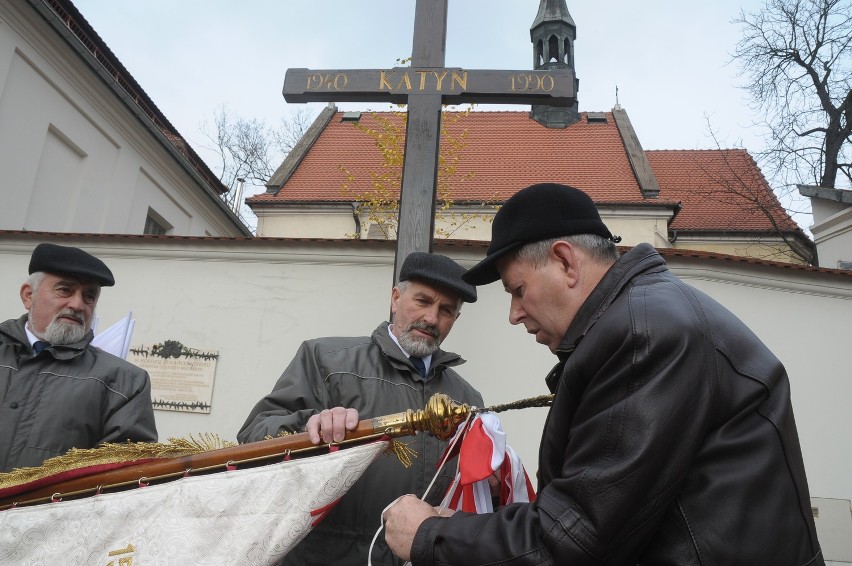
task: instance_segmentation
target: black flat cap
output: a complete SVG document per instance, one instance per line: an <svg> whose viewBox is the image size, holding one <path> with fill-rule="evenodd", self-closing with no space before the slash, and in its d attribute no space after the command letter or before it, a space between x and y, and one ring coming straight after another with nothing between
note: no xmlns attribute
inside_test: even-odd
<svg viewBox="0 0 852 566"><path fill-rule="evenodd" d="M83 279L97 282L103 286L113 286L115 283L113 275L109 269L101 260L78 248L62 246L48 243L41 243L33 251L29 267L29 273L42 272L71 275Z"/></svg>
<svg viewBox="0 0 852 566"><path fill-rule="evenodd" d="M524 188L508 199L495 216L492 226L492 239L486 253L486 258L462 275L465 281L474 285L484 285L500 279L496 265L498 259L511 250L524 244L551 238L581 234L593 234L619 242L620 238L614 237L602 221L592 199L582 191L570 186L552 183L540 183Z"/></svg>
<svg viewBox="0 0 852 566"><path fill-rule="evenodd" d="M463 267L450 258L442 255L420 252L412 252L406 257L401 268L399 277L399 281L415 280L433 284L456 293L465 302L471 303L476 302L477 298L476 288L472 285L465 282L461 276L466 271Z"/></svg>

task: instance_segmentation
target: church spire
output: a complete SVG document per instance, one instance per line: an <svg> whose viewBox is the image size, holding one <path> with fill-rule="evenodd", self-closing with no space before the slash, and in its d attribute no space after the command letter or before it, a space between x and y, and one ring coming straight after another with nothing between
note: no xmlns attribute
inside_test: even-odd
<svg viewBox="0 0 852 566"><path fill-rule="evenodd" d="M530 29L530 33L533 46L533 70L541 70L567 68L575 69L574 60L574 42L576 38L576 25L567 8L565 0L541 0L538 12ZM564 108L539 105L533 105L530 116L547 127L563 128L579 120L578 102L571 107ZM580 83L575 74L575 93Z"/></svg>

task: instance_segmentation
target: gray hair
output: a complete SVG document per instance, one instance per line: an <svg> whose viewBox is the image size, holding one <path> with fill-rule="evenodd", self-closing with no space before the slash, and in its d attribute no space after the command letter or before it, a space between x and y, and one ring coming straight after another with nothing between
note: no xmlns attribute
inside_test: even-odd
<svg viewBox="0 0 852 566"><path fill-rule="evenodd" d="M47 274L42 271L38 271L30 274L27 280L33 294L36 293L40 285L44 280Z"/></svg>
<svg viewBox="0 0 852 566"><path fill-rule="evenodd" d="M399 281L395 286L399 291L400 293L404 293L409 286L411 280ZM459 296L457 299L456 314L460 313L464 300ZM425 284L429 285L428 283Z"/></svg>
<svg viewBox="0 0 852 566"><path fill-rule="evenodd" d="M537 268L542 267L546 262L552 246L555 242L564 241L584 250L597 262L604 263L615 261L619 258L620 254L614 242L609 239L593 234L579 234L569 236L552 238L533 242L523 245L513 252L513 258L522 261L530 263Z"/></svg>

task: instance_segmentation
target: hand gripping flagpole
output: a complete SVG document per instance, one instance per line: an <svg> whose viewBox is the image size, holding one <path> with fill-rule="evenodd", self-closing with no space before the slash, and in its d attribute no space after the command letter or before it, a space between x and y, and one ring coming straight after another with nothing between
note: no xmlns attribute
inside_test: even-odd
<svg viewBox="0 0 852 566"><path fill-rule="evenodd" d="M444 440L451 438L460 424L474 413L549 404L549 396L482 409L457 403L444 393L432 396L423 410L407 410L401 413L365 419L359 422L354 430L347 432L343 441L336 443L313 445L307 433L286 435L241 445L219 442L216 450L210 448L217 443L172 438L169 443L135 443L109 444L93 449L72 449L65 455L50 459L39 468L22 468L0 475L0 510L13 507L81 497L107 491L116 491L185 477L265 464L294 456L316 453L331 446L345 446L425 432Z"/></svg>

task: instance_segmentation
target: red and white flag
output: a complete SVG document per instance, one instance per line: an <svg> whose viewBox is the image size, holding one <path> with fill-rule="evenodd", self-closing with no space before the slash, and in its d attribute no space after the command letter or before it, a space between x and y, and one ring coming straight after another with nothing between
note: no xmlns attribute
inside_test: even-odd
<svg viewBox="0 0 852 566"><path fill-rule="evenodd" d="M327 453L260 467L185 478L175 481L79 499L10 509L0 512L0 564L29 565L58 564L108 566L143 565L272 565L298 543L364 472L370 463L389 446L386 440Z"/></svg>
<svg viewBox="0 0 852 566"><path fill-rule="evenodd" d="M460 442L457 474L442 503L447 508L469 512L484 513L493 511L491 486L488 479L499 481L500 486L499 497L499 505L519 502L530 502L535 500L535 492L520 459L512 448L506 443L506 435L501 426L498 417L493 413L483 413L474 417L466 427L460 427L448 447L454 447L457 436L462 435Z"/></svg>

